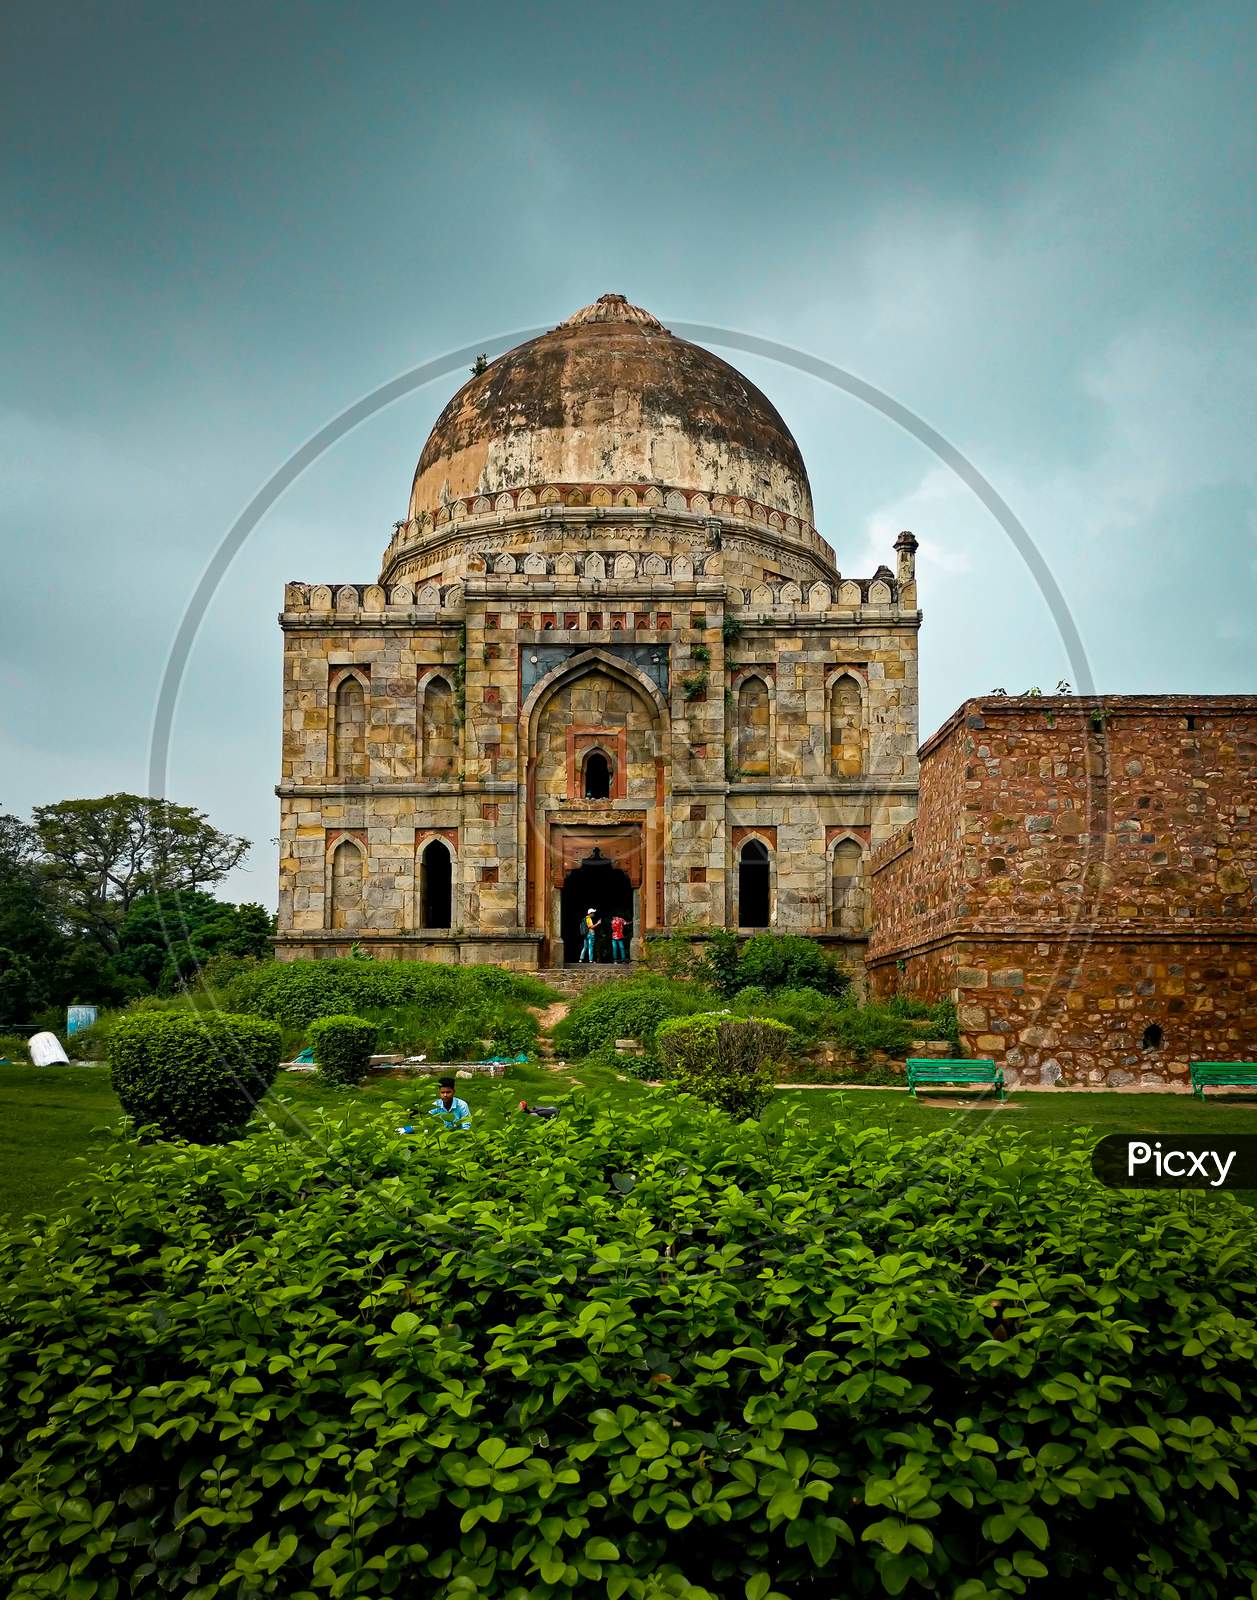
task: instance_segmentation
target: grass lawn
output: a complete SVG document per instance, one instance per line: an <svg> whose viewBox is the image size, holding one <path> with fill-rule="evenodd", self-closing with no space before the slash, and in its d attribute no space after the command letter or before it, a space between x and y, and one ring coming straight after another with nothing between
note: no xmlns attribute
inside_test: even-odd
<svg viewBox="0 0 1257 1600"><path fill-rule="evenodd" d="M1217 1134L1257 1131L1257 1096L1220 1096L1203 1104L1190 1097L1152 1094L1071 1094L1066 1090L1010 1096L1004 1108L967 1095L946 1103L920 1103L897 1091L787 1090L779 1092L764 1117L769 1126L783 1117L799 1116L819 1126L838 1120L856 1127L885 1126L906 1137L955 1127L986 1125L1020 1131L1044 1146L1067 1144L1080 1129L1097 1139L1108 1133ZM99 1141L99 1131L118 1122L118 1108L105 1066L41 1068L11 1066L0 1068L0 1218L11 1219L53 1208L60 1193L75 1182ZM520 1099L545 1104L574 1089L624 1107L652 1091L636 1081L624 1081L605 1069L576 1067L562 1073L530 1066L511 1068L503 1079L476 1078L459 1083L478 1126L495 1126L514 1112ZM329 1090L313 1075L283 1074L262 1108L275 1122L300 1136L307 1112L340 1109L357 1118L383 1115L387 1102L424 1107L436 1094L431 1082L382 1079L353 1092ZM1257 1194L1236 1195L1256 1202Z"/></svg>

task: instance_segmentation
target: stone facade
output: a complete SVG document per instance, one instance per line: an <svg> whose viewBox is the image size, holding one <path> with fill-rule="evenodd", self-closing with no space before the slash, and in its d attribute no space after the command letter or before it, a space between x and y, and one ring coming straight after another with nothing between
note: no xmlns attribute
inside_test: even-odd
<svg viewBox="0 0 1257 1600"><path fill-rule="evenodd" d="M965 1053L1003 1062L1010 1082L1104 1084L1184 1082L1192 1059L1251 1059L1257 1031L1257 826L1257 697L1131 697L970 700L920 750L920 811L915 823L878 847L870 862L873 934L867 958L872 990L956 998Z"/></svg>
<svg viewBox="0 0 1257 1600"><path fill-rule="evenodd" d="M285 590L279 955L346 954L355 942L385 955L540 966L569 960L585 902L629 918L633 943L664 929L762 925L821 936L858 967L868 935L867 853L916 815L918 606L912 534L900 535L891 568L847 579L811 522L811 495L797 447L770 404L736 373L611 296L494 365L455 396L424 450L407 521L397 525L375 585L290 583Z"/></svg>

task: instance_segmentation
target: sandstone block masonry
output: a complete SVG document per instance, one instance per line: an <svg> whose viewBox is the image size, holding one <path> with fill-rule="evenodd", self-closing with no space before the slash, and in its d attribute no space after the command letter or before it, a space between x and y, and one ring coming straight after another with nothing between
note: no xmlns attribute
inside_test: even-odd
<svg viewBox="0 0 1257 1600"><path fill-rule="evenodd" d="M870 986L876 995L902 991L957 1001L964 1052L1002 1062L1010 1082L1163 1085L1186 1082L1190 1060L1257 1059L1257 697L1130 696L1095 698L986 698L967 701L920 749L920 811L914 823L876 849L870 861L873 931L868 954Z"/></svg>
<svg viewBox="0 0 1257 1600"><path fill-rule="evenodd" d="M470 505L439 539L443 565L428 563L424 584L288 585L281 620L285 639L279 955L346 954L356 943L384 955L539 966L569 958L575 875L601 864L619 889L590 891L603 910L622 909L639 953L645 936L674 927L763 926L818 935L861 968L868 929L867 852L915 816L918 625L913 536L901 535L890 567L862 580L844 579L823 555L731 508L723 517L655 506L477 513Z"/></svg>

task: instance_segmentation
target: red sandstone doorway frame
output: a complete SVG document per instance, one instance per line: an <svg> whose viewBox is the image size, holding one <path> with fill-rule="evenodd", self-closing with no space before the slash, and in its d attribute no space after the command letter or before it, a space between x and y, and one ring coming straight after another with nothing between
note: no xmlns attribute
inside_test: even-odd
<svg viewBox="0 0 1257 1600"><path fill-rule="evenodd" d="M518 925L542 931L541 963L548 966L561 931L550 884L552 836L555 827L576 827L589 834L592 846L597 830L635 822L641 829L642 863L640 887L635 885L633 941L639 952L644 936L665 927L664 843L669 825L669 804L664 781L664 762L671 738L669 702L653 681L624 659L592 645L579 651L540 679L521 706L517 795L519 858L525 868L519 875ZM563 685L592 671L603 671L636 691L653 710L657 736L654 796L621 812L590 804L561 805L538 817L535 780L538 724L546 703Z"/></svg>
<svg viewBox="0 0 1257 1600"><path fill-rule="evenodd" d="M548 813L546 819L541 888L544 899L542 927L544 931L543 955L547 965L564 965L564 961L551 959L562 950L562 896L567 878L595 848L628 877L632 890L632 928L630 952L635 959L640 954L644 937L656 928L650 913L654 879L651 871L655 865L647 814L645 809L594 818L575 812Z"/></svg>

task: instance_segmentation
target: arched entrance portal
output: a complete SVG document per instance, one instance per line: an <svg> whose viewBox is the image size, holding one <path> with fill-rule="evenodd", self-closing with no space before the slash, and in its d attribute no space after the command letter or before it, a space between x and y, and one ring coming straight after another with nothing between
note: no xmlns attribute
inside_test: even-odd
<svg viewBox="0 0 1257 1600"><path fill-rule="evenodd" d="M582 944L582 920L588 908L593 906L602 924L598 931L595 949L596 960L607 961L611 958L610 923L614 915L622 915L629 924L628 935L632 935L633 893L630 878L596 847L564 879L561 892L561 933L565 964L578 962Z"/></svg>

